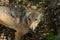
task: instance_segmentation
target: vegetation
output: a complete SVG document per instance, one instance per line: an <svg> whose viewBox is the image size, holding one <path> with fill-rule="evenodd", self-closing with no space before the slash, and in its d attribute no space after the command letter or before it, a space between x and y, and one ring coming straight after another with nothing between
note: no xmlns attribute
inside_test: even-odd
<svg viewBox="0 0 60 40"><path fill-rule="evenodd" d="M48 40L56 40L56 35L53 34L55 33L50 32L49 34L45 36L45 39Z"/></svg>

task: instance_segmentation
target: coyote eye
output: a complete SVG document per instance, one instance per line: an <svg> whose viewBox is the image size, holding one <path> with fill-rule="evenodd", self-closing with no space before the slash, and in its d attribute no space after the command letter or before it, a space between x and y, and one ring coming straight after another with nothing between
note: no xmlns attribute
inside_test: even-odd
<svg viewBox="0 0 60 40"><path fill-rule="evenodd" d="M29 21L31 21L30 17L29 19L28 17Z"/></svg>
<svg viewBox="0 0 60 40"><path fill-rule="evenodd" d="M35 21L37 20L36 18Z"/></svg>

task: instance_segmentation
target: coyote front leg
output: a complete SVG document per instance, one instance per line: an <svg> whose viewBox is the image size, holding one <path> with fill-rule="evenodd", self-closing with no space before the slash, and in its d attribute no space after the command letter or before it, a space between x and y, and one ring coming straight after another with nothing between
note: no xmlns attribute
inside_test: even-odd
<svg viewBox="0 0 60 40"><path fill-rule="evenodd" d="M13 17L6 13L0 13L0 24L1 24L9 28L11 28L17 31L16 32L15 35L16 33L15 37L15 40L19 40L19 29L17 27L16 19L13 18Z"/></svg>
<svg viewBox="0 0 60 40"><path fill-rule="evenodd" d="M17 23L16 24L16 19L15 19L7 13L0 13L0 24L1 24L9 28L16 29Z"/></svg>

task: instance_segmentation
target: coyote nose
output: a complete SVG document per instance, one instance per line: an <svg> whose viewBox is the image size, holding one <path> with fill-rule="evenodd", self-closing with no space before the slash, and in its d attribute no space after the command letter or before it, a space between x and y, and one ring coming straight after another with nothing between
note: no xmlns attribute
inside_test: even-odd
<svg viewBox="0 0 60 40"><path fill-rule="evenodd" d="M40 22L34 21L30 26L31 29L34 30L35 30L35 29L39 23Z"/></svg>

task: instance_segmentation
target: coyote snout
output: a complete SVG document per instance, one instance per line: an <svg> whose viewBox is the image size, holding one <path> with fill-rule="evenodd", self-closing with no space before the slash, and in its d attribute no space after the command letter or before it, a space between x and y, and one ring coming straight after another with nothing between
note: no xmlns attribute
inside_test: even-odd
<svg viewBox="0 0 60 40"><path fill-rule="evenodd" d="M23 17L21 22L20 23L20 18L15 18L10 15L11 12L9 8L7 7L2 7L1 5L0 10L0 24L4 25L9 28L11 28L15 30L16 30L15 35L15 40L19 40L21 37L23 35L29 31L29 28L34 30L37 26L41 20L40 20L42 16L42 13L37 13L39 12L35 13L31 13L28 15L27 16L28 13L26 13L24 17ZM20 14L22 14L21 12ZM17 21L18 21L18 22L17 23Z"/></svg>

